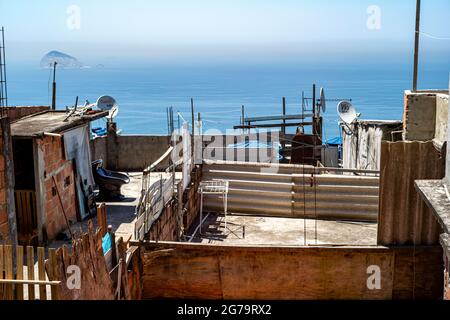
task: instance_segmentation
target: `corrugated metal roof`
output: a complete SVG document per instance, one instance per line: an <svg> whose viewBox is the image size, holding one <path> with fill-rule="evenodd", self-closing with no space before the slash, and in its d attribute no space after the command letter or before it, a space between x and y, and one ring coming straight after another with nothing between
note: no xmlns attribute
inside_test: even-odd
<svg viewBox="0 0 450 320"><path fill-rule="evenodd" d="M442 179L445 174L445 150L437 150L432 142L382 142L381 150L379 224L378 235L378 244L383 245L406 245L410 244L423 245L439 244L440 227L432 213L415 189L414 181L420 179Z"/></svg>

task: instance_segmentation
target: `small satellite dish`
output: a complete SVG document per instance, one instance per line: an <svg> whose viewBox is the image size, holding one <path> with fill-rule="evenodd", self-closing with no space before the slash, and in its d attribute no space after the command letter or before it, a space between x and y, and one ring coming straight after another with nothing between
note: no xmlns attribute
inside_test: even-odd
<svg viewBox="0 0 450 320"><path fill-rule="evenodd" d="M323 113L327 112L326 111L326 101L324 88L321 88L320 91L320 107Z"/></svg>
<svg viewBox="0 0 450 320"><path fill-rule="evenodd" d="M116 100L113 97L109 96L100 96L102 97L98 98L97 103L96 102L98 108L103 111L108 111L114 108L117 104Z"/></svg>
<svg viewBox="0 0 450 320"><path fill-rule="evenodd" d="M351 103L347 101L340 101L337 107L337 111L339 116L341 120L347 124L351 124L352 123L357 119L359 115L357 114L355 109Z"/></svg>

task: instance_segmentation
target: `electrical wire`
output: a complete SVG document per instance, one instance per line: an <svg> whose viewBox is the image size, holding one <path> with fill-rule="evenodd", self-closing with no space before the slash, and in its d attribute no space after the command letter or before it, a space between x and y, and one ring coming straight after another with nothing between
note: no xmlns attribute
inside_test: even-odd
<svg viewBox="0 0 450 320"><path fill-rule="evenodd" d="M425 32L420 31L416 32L422 35L432 39L439 40L450 41L450 37L446 37L433 35Z"/></svg>

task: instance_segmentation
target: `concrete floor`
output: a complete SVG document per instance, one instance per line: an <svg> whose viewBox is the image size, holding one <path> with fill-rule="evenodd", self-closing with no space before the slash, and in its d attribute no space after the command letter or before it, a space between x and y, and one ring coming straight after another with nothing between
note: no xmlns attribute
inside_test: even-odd
<svg viewBox="0 0 450 320"><path fill-rule="evenodd" d="M203 236L200 235L199 228L191 242L210 244L237 245L288 245L298 246L309 245L376 245L377 239L377 223L361 223L338 221L329 221L319 220L263 217L235 215L228 215L227 220L227 228L225 230L224 215L210 214L202 226ZM190 232L188 237L191 237L198 227L199 220L198 218Z"/></svg>

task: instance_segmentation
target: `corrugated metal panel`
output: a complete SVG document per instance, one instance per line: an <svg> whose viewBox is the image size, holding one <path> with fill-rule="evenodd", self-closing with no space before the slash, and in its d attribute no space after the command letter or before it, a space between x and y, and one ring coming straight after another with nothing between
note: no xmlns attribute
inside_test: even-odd
<svg viewBox="0 0 450 320"><path fill-rule="evenodd" d="M298 167L282 166L282 173L266 172L262 170L263 166L247 166L236 164L235 166L229 164L208 164L203 166L203 180L227 180L229 184L228 208L230 212L238 213L301 218L339 219L363 221L377 221L378 214L379 178L374 176L357 176L330 174L311 174L311 167L305 166L305 174L301 173ZM223 201L216 196L205 195L205 210L216 211L223 211Z"/></svg>
<svg viewBox="0 0 450 320"><path fill-rule="evenodd" d="M444 178L445 154L435 148L432 142L415 142L382 142L381 149L380 201L378 240L379 245L406 245L410 244L423 245L439 244L440 228L430 209L426 205L414 187L414 181L420 179L440 179Z"/></svg>

